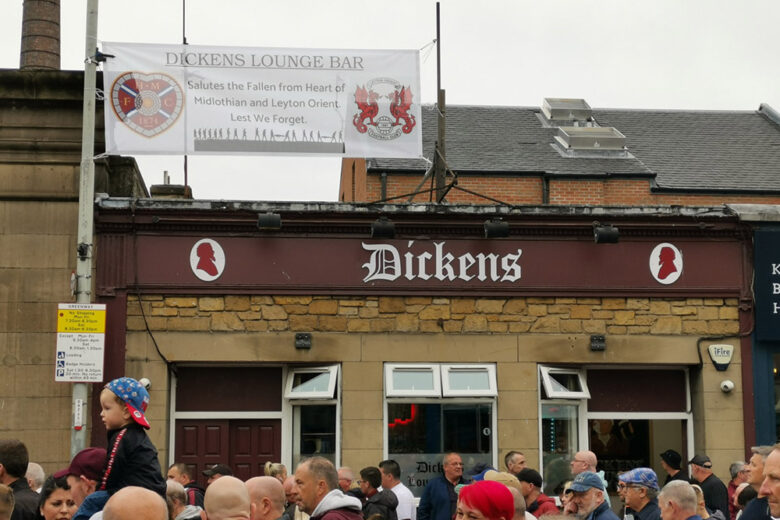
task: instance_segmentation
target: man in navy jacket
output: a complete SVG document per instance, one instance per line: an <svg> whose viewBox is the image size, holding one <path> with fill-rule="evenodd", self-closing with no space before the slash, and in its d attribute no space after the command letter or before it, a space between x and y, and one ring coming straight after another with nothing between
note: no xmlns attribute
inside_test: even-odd
<svg viewBox="0 0 780 520"><path fill-rule="evenodd" d="M456 486L468 483L463 477L463 464L460 455L454 452L446 454L443 460L443 474L430 480L424 490L417 511L417 520L452 520L456 507L457 501Z"/></svg>

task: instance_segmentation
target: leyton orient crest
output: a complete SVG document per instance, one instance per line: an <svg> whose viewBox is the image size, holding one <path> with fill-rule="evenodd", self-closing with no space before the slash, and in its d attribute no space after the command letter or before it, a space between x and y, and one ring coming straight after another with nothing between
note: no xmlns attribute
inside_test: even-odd
<svg viewBox="0 0 780 520"><path fill-rule="evenodd" d="M117 77L111 88L111 102L113 110L118 119L138 134L147 137L153 137L163 132L172 126L177 120L183 109L184 99L182 89L174 79L166 74L158 73L125 72Z"/></svg>
<svg viewBox="0 0 780 520"><path fill-rule="evenodd" d="M392 78L376 78L369 81L364 85L357 86L354 96L355 102L359 110L353 117L353 124L357 131L379 140L393 140L404 134L409 134L416 124L416 118L408 112L412 105L413 93L410 87L402 85Z"/></svg>

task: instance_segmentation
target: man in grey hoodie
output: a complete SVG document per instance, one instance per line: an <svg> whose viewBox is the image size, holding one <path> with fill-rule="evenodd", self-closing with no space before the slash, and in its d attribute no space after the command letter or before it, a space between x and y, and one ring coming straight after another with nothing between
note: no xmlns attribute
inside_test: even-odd
<svg viewBox="0 0 780 520"><path fill-rule="evenodd" d="M311 516L311 520L362 520L362 504L357 498L345 496L338 485L338 474L334 465L328 460L322 457L312 457L301 462L295 472L295 480L298 497L298 505L300 509Z"/></svg>
<svg viewBox="0 0 780 520"><path fill-rule="evenodd" d="M183 485L175 480L171 479L167 480L166 499L170 516L174 520L200 520L202 508L198 506L188 504L187 494Z"/></svg>

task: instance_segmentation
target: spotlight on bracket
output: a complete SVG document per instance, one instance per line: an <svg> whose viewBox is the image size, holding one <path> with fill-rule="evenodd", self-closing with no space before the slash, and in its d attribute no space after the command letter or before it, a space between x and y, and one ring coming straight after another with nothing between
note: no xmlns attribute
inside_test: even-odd
<svg viewBox="0 0 780 520"><path fill-rule="evenodd" d="M258 229L263 230L278 230L282 228L281 216L276 213L266 213L258 215L257 225Z"/></svg>
<svg viewBox="0 0 780 520"><path fill-rule="evenodd" d="M493 218L484 222L484 234L485 238L505 238L509 236L509 224L500 218Z"/></svg>
<svg viewBox="0 0 780 520"><path fill-rule="evenodd" d="M384 216L380 216L376 221L372 222L371 227L371 238L395 238L395 224L391 220Z"/></svg>
<svg viewBox="0 0 780 520"><path fill-rule="evenodd" d="M619 230L616 226L606 224L602 224L597 221L593 221L593 230L594 240L596 244L609 243L618 243L620 235Z"/></svg>

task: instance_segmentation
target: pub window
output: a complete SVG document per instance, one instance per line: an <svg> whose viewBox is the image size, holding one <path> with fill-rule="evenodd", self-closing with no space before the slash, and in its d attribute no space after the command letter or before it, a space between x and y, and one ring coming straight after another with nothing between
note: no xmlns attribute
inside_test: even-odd
<svg viewBox="0 0 780 520"><path fill-rule="evenodd" d="M452 451L459 453L463 459L465 472L479 463L494 465L495 437L495 409L496 383L495 364L385 364L386 427L387 457L395 460L400 464L403 482L419 498L427 481L441 473L442 454Z"/></svg>
<svg viewBox="0 0 780 520"><path fill-rule="evenodd" d="M584 370L568 368L559 368L540 365L539 368L543 389L548 399L589 399L590 395L586 381Z"/></svg>
<svg viewBox="0 0 780 520"><path fill-rule="evenodd" d="M413 365L385 364L385 378L386 396L391 397L441 397L441 379L439 366L434 364L417 364Z"/></svg>
<svg viewBox="0 0 780 520"><path fill-rule="evenodd" d="M446 397L467 396L465 397L484 396L496 397L497 393L496 377L494 365L441 365L442 377L442 395Z"/></svg>
<svg viewBox="0 0 780 520"><path fill-rule="evenodd" d="M334 399L334 393L338 372L338 365L333 365L329 366L319 367L295 368L290 370L287 377L285 393L285 398L292 399Z"/></svg>
<svg viewBox="0 0 780 520"><path fill-rule="evenodd" d="M293 468L304 458L317 455L328 459L335 464L339 464L336 458L339 447L338 416L339 412L338 399L338 365L316 367L299 367L288 369L284 395L292 407L292 430L293 434L292 451Z"/></svg>

